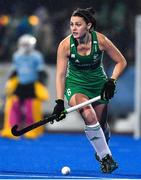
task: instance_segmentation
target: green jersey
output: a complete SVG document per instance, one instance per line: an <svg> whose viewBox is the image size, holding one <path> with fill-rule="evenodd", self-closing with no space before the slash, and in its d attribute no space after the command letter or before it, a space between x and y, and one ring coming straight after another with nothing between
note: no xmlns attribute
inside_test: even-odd
<svg viewBox="0 0 141 180"><path fill-rule="evenodd" d="M70 57L69 57L67 73L66 78L65 93L66 97L69 101L72 96L77 93L81 93L84 94L90 98L96 97L96 96L100 95L102 87L105 82L107 78L106 74L104 70L102 60L103 62L103 56L104 52L99 49L99 47L96 33L94 30L92 33L92 42L91 51L89 55L83 56L79 54L78 54L76 45L74 37L71 34L70 39Z"/></svg>

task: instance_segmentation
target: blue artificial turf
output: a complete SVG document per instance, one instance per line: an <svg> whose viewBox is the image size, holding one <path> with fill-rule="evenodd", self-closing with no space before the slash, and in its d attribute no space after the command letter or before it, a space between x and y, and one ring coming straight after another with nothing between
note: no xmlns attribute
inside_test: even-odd
<svg viewBox="0 0 141 180"><path fill-rule="evenodd" d="M119 168L111 174L104 174L100 172L99 164L94 157L94 152L92 147L84 134L72 133L60 133L50 134L52 133L47 133L37 139L33 140L29 140L22 138L19 140L15 140L5 139L0 137L0 176L7 174L19 175L21 174L23 178L29 175L55 177L61 177L61 168L64 166L69 166L71 169L71 176L80 177L93 177L116 178L133 178L137 179L141 178L141 154L140 156L141 148L141 140L134 140L132 136L122 135L112 135L110 143L110 147L112 151L114 158L119 164Z"/></svg>

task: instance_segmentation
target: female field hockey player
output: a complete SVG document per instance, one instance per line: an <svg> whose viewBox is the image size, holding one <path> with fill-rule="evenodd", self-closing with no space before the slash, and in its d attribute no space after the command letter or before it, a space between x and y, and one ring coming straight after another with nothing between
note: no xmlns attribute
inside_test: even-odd
<svg viewBox="0 0 141 180"><path fill-rule="evenodd" d="M93 8L89 8L83 9L77 8L72 14L70 21L70 26L71 34L61 41L58 48L57 57L57 67L56 84L57 96L56 105L54 109L53 114L57 114L57 121L63 119L66 115L62 113L64 110L64 93L66 97L70 106L74 106L78 104L86 101L101 94L101 100L97 102L82 108L78 111L81 115L86 125L85 130L86 135L96 152L96 156L97 160L99 160L102 172L109 173L115 170L119 166L114 160L111 152L108 145L108 141L110 136L109 128L107 122L107 108L109 100L113 97L115 92L116 82L118 78L124 70L127 64L125 59L121 53L109 39L104 35L100 33L95 30L96 26L96 21L94 15L95 13ZM105 51L109 56L115 63L115 66L112 73L109 79L106 74L102 63L104 54Z"/></svg>

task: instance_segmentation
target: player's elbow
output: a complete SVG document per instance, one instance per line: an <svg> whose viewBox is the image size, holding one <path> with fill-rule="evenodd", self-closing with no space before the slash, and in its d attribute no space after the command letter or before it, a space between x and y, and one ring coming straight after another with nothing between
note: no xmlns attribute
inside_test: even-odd
<svg viewBox="0 0 141 180"><path fill-rule="evenodd" d="M127 62L125 58L123 57L121 57L118 62L118 63L120 66L121 67L123 68L121 69L125 69L127 65Z"/></svg>
<svg viewBox="0 0 141 180"><path fill-rule="evenodd" d="M127 64L127 62L125 58L124 58L122 62L124 70L126 68Z"/></svg>

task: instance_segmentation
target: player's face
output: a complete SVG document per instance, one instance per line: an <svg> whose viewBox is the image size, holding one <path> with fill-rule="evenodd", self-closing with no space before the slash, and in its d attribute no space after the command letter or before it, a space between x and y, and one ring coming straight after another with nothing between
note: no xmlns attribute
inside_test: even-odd
<svg viewBox="0 0 141 180"><path fill-rule="evenodd" d="M78 39L84 36L88 31L88 26L82 17L76 16L72 16L70 20L70 28L71 32L74 37L74 38Z"/></svg>

